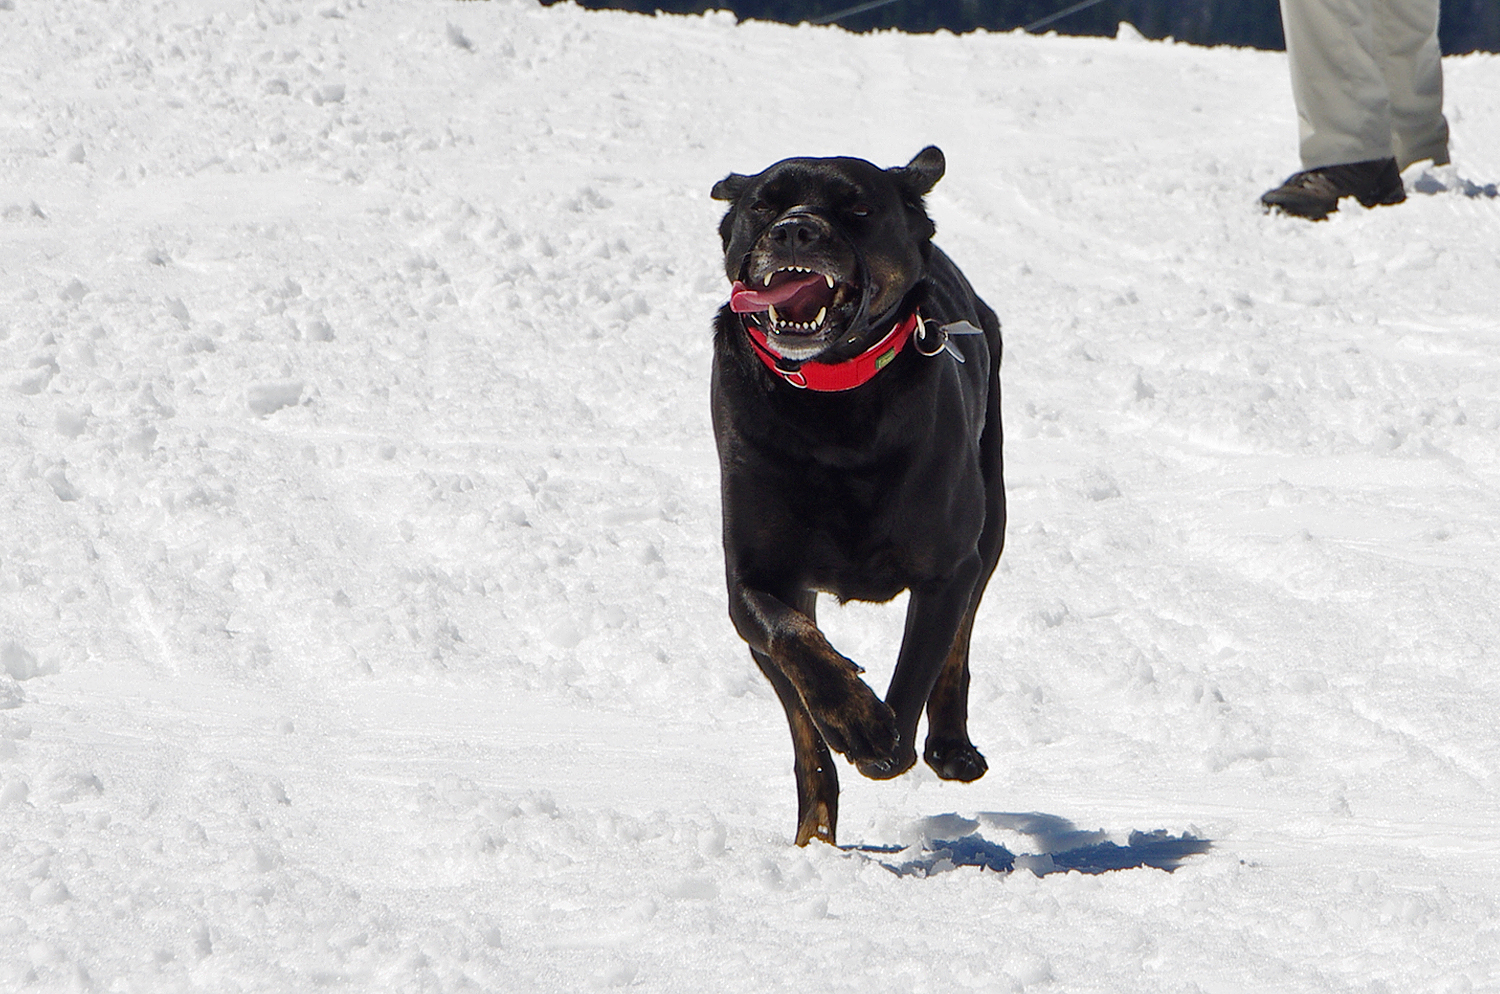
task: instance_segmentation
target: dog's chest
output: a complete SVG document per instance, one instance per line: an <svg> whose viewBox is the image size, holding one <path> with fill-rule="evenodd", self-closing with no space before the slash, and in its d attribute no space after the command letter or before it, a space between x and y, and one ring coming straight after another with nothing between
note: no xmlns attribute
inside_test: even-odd
<svg viewBox="0 0 1500 994"><path fill-rule="evenodd" d="M778 524L769 533L786 568L797 574L802 585L850 600L885 601L922 579L947 572L962 546L975 540L965 522L948 520L935 530L911 510L920 506L920 482L901 468L876 467L859 470L804 467L799 479L784 478L772 517Z"/></svg>

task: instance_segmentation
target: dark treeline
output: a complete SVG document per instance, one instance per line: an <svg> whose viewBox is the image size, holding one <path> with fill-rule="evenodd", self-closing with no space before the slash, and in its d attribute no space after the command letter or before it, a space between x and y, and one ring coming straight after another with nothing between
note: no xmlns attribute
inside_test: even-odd
<svg viewBox="0 0 1500 994"><path fill-rule="evenodd" d="M1171 38L1195 44L1244 46L1273 50L1285 48L1277 0L1101 0L1047 24L1041 30L1076 35L1115 36L1119 22L1128 22L1148 38ZM961 33L978 29L1008 31L1033 25L1073 6L1075 0L895 0L878 7L838 18L839 25L854 31L894 29L917 33L944 30ZM699 13L713 9L729 9L741 18L791 23L818 22L860 5L858 0L590 0L578 0L584 7L625 9L643 12ZM1442 0L1440 38L1445 55L1477 51L1500 52L1500 3L1495 0Z"/></svg>

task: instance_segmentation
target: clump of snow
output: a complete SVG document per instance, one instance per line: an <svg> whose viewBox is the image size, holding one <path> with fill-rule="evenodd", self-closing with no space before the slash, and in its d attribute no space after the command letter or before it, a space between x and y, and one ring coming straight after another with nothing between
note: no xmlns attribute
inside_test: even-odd
<svg viewBox="0 0 1500 994"><path fill-rule="evenodd" d="M120 5L0 1L0 455L0 990L497 990L1488 990L1500 982L1500 667L1500 501L1497 223L1500 219L1500 60L1479 54L1445 62L1456 165L1408 173L1409 202L1312 225L1259 214L1255 198L1295 168L1295 123L1282 55L1147 42L998 35L909 37L509 3L369 6L350 2ZM1004 319L1009 543L975 630L971 729L992 768L976 785L944 784L924 769L884 784L845 770L840 849L795 847L791 754L779 706L726 620L707 391L710 316L729 294L718 256L715 180L795 154L850 154L900 164L929 142L944 147L950 172L929 198L941 242ZM822 610L835 644L884 682L902 632L900 604Z"/></svg>

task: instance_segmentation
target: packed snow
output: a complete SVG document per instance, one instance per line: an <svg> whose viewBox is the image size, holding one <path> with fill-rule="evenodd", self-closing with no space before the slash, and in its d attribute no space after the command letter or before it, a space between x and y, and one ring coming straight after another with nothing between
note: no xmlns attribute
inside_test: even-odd
<svg viewBox="0 0 1500 994"><path fill-rule="evenodd" d="M1256 198L1295 169L1296 128L1283 54L1117 39L887 34L496 3L0 0L0 990L115 991L769 992L1466 992L1500 990L1500 61L1481 54L1444 61L1455 165L1408 171L1409 202L1314 224L1261 214ZM971 730L991 769L974 785L941 782L926 768L877 784L844 767L841 843L795 848L791 746L780 709L726 618L707 386L711 315L726 298L711 185L789 155L847 154L900 165L928 143L944 148L949 172L929 199L940 242L1004 321L1009 544L975 628ZM902 603L822 609L832 640L882 688L901 633Z"/></svg>

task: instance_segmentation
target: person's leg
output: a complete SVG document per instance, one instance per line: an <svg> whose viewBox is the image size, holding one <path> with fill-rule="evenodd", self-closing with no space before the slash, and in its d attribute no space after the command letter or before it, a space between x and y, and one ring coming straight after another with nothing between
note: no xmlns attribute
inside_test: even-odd
<svg viewBox="0 0 1500 994"><path fill-rule="evenodd" d="M1430 159L1439 166L1448 163L1448 125L1442 112L1443 90L1438 36L1439 0L1374 0L1374 33L1377 63L1385 81L1389 99L1394 154L1401 170L1415 162Z"/></svg>
<svg viewBox="0 0 1500 994"><path fill-rule="evenodd" d="M1299 149L1304 169L1261 197L1263 208L1310 219L1322 219L1338 209L1339 200L1352 196L1366 207L1400 203L1405 200L1393 133L1391 99L1381 61L1386 55L1384 26L1377 27L1375 8L1382 4L1407 0L1281 0L1293 93L1299 121Z"/></svg>
<svg viewBox="0 0 1500 994"><path fill-rule="evenodd" d="M1299 120L1300 152L1304 169L1385 159L1394 155L1390 98L1379 61L1373 5L1388 0L1281 0L1293 94Z"/></svg>

